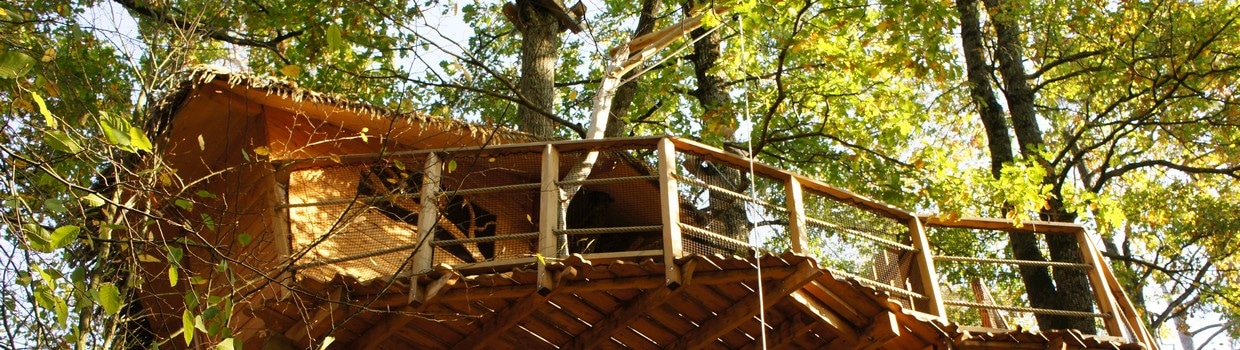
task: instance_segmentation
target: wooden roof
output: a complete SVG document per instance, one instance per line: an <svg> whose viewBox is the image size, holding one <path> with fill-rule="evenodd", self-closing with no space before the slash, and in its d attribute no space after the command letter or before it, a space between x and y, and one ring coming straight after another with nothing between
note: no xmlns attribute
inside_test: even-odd
<svg viewBox="0 0 1240 350"><path fill-rule="evenodd" d="M732 256L691 256L676 261L687 272L683 286L671 290L664 282L663 265L649 259L637 261L614 260L599 264L574 256L551 266L557 286L547 295L536 292L536 272L531 265L505 272L467 273L446 269L431 275L433 293L425 303L408 303L408 287L404 282L359 284L341 280L317 287L332 291L328 301L302 296L270 302L253 312L272 329L280 330L297 349L330 335L340 348L359 349L435 348L472 349L592 349L596 348L673 349L734 349L759 347L763 341L771 349L928 349L949 345L966 349L1012 348L1135 349L1141 346L1123 343L1119 338L1090 336L1071 331L988 330L944 323L921 313L906 311L887 294L819 268L813 258L787 254L761 256L763 296L758 294L758 272L751 258ZM766 333L763 339L760 316L766 316ZM302 320L289 316L300 314L312 315ZM760 305L765 306L765 315L759 315Z"/></svg>

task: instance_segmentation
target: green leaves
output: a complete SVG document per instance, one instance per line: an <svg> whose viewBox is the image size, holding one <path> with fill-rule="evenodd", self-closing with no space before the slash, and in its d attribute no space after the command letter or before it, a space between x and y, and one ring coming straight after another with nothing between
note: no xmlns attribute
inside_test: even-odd
<svg viewBox="0 0 1240 350"><path fill-rule="evenodd" d="M98 302L104 309L107 314L112 315L118 314L121 308L122 300L118 289L113 283L104 283L99 287L98 294Z"/></svg>
<svg viewBox="0 0 1240 350"><path fill-rule="evenodd" d="M132 154L141 151L151 152L152 148L152 143L146 136L142 130L132 125L125 119L112 115L104 113L99 117L99 127L108 142L113 145Z"/></svg>
<svg viewBox="0 0 1240 350"><path fill-rule="evenodd" d="M190 310L187 309L183 311L182 318L182 328L181 330L183 338L187 346L192 344L194 334L195 330L195 318L193 314Z"/></svg>
<svg viewBox="0 0 1240 350"><path fill-rule="evenodd" d="M82 146L64 131L54 130L53 131L49 131L44 134L44 140L48 146L58 151L74 154L82 152L83 150Z"/></svg>
<svg viewBox="0 0 1240 350"><path fill-rule="evenodd" d="M13 79L24 76L33 67L36 62L34 58L24 53L17 51L7 51L0 55L0 79Z"/></svg>
<svg viewBox="0 0 1240 350"><path fill-rule="evenodd" d="M31 249L41 252L50 253L56 250L67 246L76 240L80 232L80 227L73 225L68 225L58 228L54 231L50 231L42 226L35 224L26 224L21 226L25 234L26 240Z"/></svg>

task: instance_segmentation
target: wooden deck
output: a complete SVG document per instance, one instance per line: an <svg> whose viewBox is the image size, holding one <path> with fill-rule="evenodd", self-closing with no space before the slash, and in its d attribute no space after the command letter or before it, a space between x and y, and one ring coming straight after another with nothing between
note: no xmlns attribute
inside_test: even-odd
<svg viewBox="0 0 1240 350"><path fill-rule="evenodd" d="M482 149L433 150L384 155L416 161L424 183L453 183L455 187L424 186L404 198L445 198L458 195L503 218L509 207L526 208L524 222L496 220L494 236L474 236L464 227L454 240L435 236L434 227L444 227L438 206L412 205L422 213L410 236L383 244L385 250L324 258L319 243L293 249L311 253L296 265L299 290L248 308L254 327L276 331L272 337L304 349L331 340L334 348L389 349L409 348L480 349L708 348L867 349L990 348L1153 348L1157 347L1080 225L1029 221L1018 227L1005 220L977 219L949 220L914 214L784 170L755 163L688 140L661 137L650 138L492 146ZM938 255L932 244L935 230L1075 235L1084 247L1081 259L1055 268L1086 268L1094 289L1096 312L1080 314L1097 318L1106 335L1084 335L1074 331L1031 331L1027 328L999 329L992 323L962 325L954 316L981 310L1023 312L1064 312L994 304L986 300L960 300L944 289L957 288L939 274L947 262L1018 264L1030 262ZM616 208L635 222L604 227L658 240L656 244L616 252L569 254L564 238L599 234L558 225L562 190L573 186L655 200L658 207L619 197ZM336 197L298 194L297 184L290 183L289 211L293 234L327 237L322 230L387 219L367 211L379 200L395 203L397 197L369 198L357 191L334 195L351 200L332 202ZM697 208L729 196L749 202L748 220L775 223L760 229L786 237L787 252L748 254L758 248L724 233ZM737 195L695 170L706 165L728 168L778 190L762 196ZM342 157L280 160L282 169L294 173L330 166L376 164L377 154ZM513 175L481 185L449 177L475 171L459 159L483 159L482 167L503 168ZM612 152L586 181L567 181L571 166L588 151ZM809 257L811 234L834 245L820 249L848 255L842 260ZM328 203L371 203L358 214L352 204L330 212ZM529 199L486 201L494 193ZM346 181L366 181L350 169ZM350 248L348 241L332 242L332 247ZM314 215L337 218L322 224ZM650 210L625 208L640 204Z"/></svg>

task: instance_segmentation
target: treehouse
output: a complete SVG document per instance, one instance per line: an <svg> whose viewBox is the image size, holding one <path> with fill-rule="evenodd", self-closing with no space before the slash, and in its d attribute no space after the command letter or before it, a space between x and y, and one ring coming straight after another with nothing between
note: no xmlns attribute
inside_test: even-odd
<svg viewBox="0 0 1240 350"><path fill-rule="evenodd" d="M544 140L515 132L426 115L402 114L260 78L201 69L162 104L155 128L164 162L151 171L170 175L166 185L188 187L177 200L155 201L152 208L181 219L182 225L156 225L146 229L184 252L143 265L145 284L140 297L147 325L170 346L187 346L181 338L184 318L199 326L189 348L209 347L230 336L248 349L279 348L438 349L668 348L991 349L1130 349L1158 347L1081 226L1060 223L941 218L911 213L794 173L757 163L684 138L654 137L578 141ZM1014 270L1022 264L1088 271L1094 298L1092 311L1043 309L1030 306ZM1013 261L1002 242L1007 233L1074 236L1085 249L1078 262ZM1039 314L1091 319L1097 330L1039 330L1033 320ZM988 242L983 255L960 255L960 242Z"/></svg>

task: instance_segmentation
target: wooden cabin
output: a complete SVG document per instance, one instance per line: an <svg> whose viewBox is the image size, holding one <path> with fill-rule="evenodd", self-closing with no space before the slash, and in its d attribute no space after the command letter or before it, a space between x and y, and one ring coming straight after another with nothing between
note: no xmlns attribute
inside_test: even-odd
<svg viewBox="0 0 1240 350"><path fill-rule="evenodd" d="M904 211L806 177L731 155L693 141L669 136L585 141L542 140L512 131L427 115L399 113L301 89L281 81L200 69L162 104L153 127L163 162L151 167L172 194L151 206L182 223L149 226L144 234L169 242L166 251L181 250L180 258L146 261L141 299L147 322L166 346L206 348L230 337L248 349L356 348L361 349L747 348L910 349L1129 349L1158 347L1081 226L1037 221L1018 227L1005 220L973 219L945 220ZM939 237L976 234L1002 237L1004 231L1076 236L1086 247L1080 261L1055 266L1088 270L1096 299L1094 312L1031 309L1019 290L990 290L988 280L1012 281L1010 269L1021 262L1002 256L958 256L934 244ZM1096 319L1097 335L1070 330L1038 330L1030 320L1038 312ZM187 345L179 336L186 315L214 334L199 334ZM600 155L583 179L580 166L592 151ZM722 216L724 206L742 209L742 216Z"/></svg>

